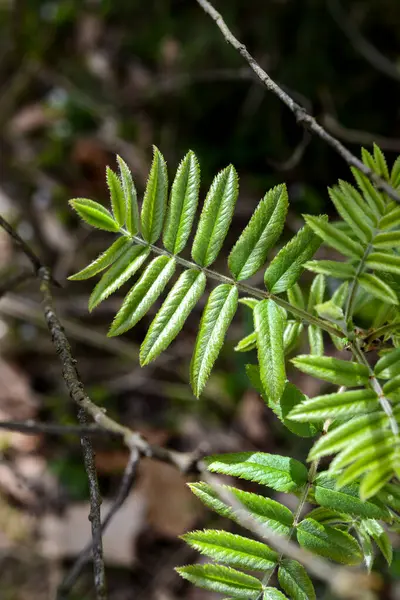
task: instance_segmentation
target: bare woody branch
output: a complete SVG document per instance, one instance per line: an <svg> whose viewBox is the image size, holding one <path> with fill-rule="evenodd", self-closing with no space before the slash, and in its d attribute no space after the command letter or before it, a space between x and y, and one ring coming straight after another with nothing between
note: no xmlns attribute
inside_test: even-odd
<svg viewBox="0 0 400 600"><path fill-rule="evenodd" d="M224 36L225 40L235 48L248 64L268 90L272 92L282 103L286 105L293 114L298 124L302 126L307 130L321 139L337 152L345 161L350 166L356 167L370 179L378 189L384 192L396 202L400 202L400 196L395 189L370 169L359 159L354 155L336 138L327 131L300 105L269 76L266 71L262 68L248 51L245 45L240 42L233 34L225 22L222 16L213 6L208 0L196 0L200 6L215 22Z"/></svg>

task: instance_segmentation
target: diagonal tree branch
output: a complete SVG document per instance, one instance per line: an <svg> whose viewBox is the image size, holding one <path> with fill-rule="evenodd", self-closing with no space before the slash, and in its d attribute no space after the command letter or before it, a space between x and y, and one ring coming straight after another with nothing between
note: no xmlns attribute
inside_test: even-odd
<svg viewBox="0 0 400 600"><path fill-rule="evenodd" d="M329 133L300 105L269 76L266 71L262 68L248 51L245 45L240 42L233 34L225 22L222 16L213 6L208 0L196 0L200 6L215 22L224 36L225 40L235 48L266 87L270 91L286 105L293 114L298 124L302 126L311 133L317 136L335 150L345 161L350 166L354 166L367 176L378 189L386 193L396 202L400 202L400 196L395 189L370 169L359 159L354 155L336 138Z"/></svg>

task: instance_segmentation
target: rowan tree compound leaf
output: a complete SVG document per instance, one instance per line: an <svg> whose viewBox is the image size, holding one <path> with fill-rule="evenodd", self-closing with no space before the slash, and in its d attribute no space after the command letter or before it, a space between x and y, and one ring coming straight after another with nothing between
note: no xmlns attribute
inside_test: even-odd
<svg viewBox="0 0 400 600"><path fill-rule="evenodd" d="M87 280L108 267L116 261L132 244L132 240L126 236L120 236L106 251L101 254L91 263L88 266L77 273L67 278L70 280Z"/></svg>
<svg viewBox="0 0 400 600"><path fill-rule="evenodd" d="M217 257L221 249L229 228L232 218L238 194L238 178L237 173L234 167L230 165L220 172L215 178L206 197L192 248L192 258L198 264L204 267L209 266Z"/></svg>
<svg viewBox="0 0 400 600"><path fill-rule="evenodd" d="M301 371L312 376L332 383L349 387L354 386L361 386L369 383L369 372L367 367L358 363L350 362L326 356L300 355L292 359L292 363Z"/></svg>
<svg viewBox="0 0 400 600"><path fill-rule="evenodd" d="M226 333L233 318L236 312L238 303L238 291L236 287L228 284L221 284L212 291L206 305L202 316L191 363L191 384L195 395L199 397L208 379L209 375L222 347Z"/></svg>
<svg viewBox="0 0 400 600"><path fill-rule="evenodd" d="M262 585L260 581L252 576L240 572L229 567L213 564L205 564L203 565L190 565L177 568L177 572L185 579L198 586L205 589L230 596L242 600L256 600L262 589Z"/></svg>
<svg viewBox="0 0 400 600"><path fill-rule="evenodd" d="M176 266L175 259L164 256L159 256L152 261L141 276L137 283L135 284L125 298L123 303L119 311L115 317L109 332L108 336L117 336L135 326L140 319L145 315L163 291L165 287L175 271Z"/></svg>
<svg viewBox="0 0 400 600"><path fill-rule="evenodd" d="M110 193L111 204L114 217L120 228L125 224L126 214L126 206L125 197L122 185L120 180L116 173L109 167L107 165L106 172L106 177L107 183Z"/></svg>
<svg viewBox="0 0 400 600"><path fill-rule="evenodd" d="M85 222L92 226L106 231L117 232L119 231L119 225L113 218L110 212L100 204L89 199L81 198L77 198L69 201L69 203L72 207Z"/></svg>
<svg viewBox="0 0 400 600"><path fill-rule="evenodd" d="M172 186L169 204L163 236L163 243L166 249L173 254L178 254L182 251L186 244L190 234L198 203L200 180L200 169L198 161L194 153L190 150L180 163Z"/></svg>
<svg viewBox="0 0 400 600"><path fill-rule="evenodd" d="M284 226L288 204L288 196L286 186L282 184L270 190L261 201L252 216L247 226L242 233L229 255L228 266L234 278L240 281L248 278L255 274L265 263L268 252L274 245L281 235Z"/></svg>
<svg viewBox="0 0 400 600"><path fill-rule="evenodd" d="M194 269L189 269L180 276L168 295L160 309L152 322L140 349L140 362L142 366L146 365L153 360L166 349L179 333L183 326L187 318L202 295L205 289L206 279L204 273Z"/></svg>
<svg viewBox="0 0 400 600"><path fill-rule="evenodd" d="M265 272L264 277L264 281L267 289L273 293L279 293L287 290L294 285L304 269L304 264L312 258L322 242L321 238L317 235L315 235L310 227L305 226L282 248L274 258Z"/></svg>
<svg viewBox="0 0 400 600"><path fill-rule="evenodd" d="M206 457L205 461L209 470L217 473L234 476L268 486L277 491L287 492L294 491L298 489L307 482L308 474L307 470L303 464L293 458L258 452L244 452L240 453L231 453Z"/></svg>
<svg viewBox="0 0 400 600"><path fill-rule="evenodd" d="M283 559L278 570L278 577L279 583L282 588L292 600L316 600L315 590L311 581L304 567L297 561L290 559Z"/></svg>
<svg viewBox="0 0 400 600"><path fill-rule="evenodd" d="M153 245L160 236L163 226L167 203L168 185L168 176L166 163L163 156L156 146L153 147L154 154L144 196L141 214L141 229L144 240Z"/></svg>
<svg viewBox="0 0 400 600"><path fill-rule="evenodd" d="M259 303L255 308L253 313L255 330L257 338L258 360L259 360L261 380L268 396L273 402L277 402L280 398L285 387L286 377L285 370L283 337L285 322L281 310L272 300L266 299Z"/></svg>
<svg viewBox="0 0 400 600"><path fill-rule="evenodd" d="M119 167L122 186L125 198L126 212L126 217L125 221L127 230L131 235L135 235L139 232L140 226L140 222L136 188L133 181L130 169L124 160L119 156L117 156L117 160Z"/></svg>
<svg viewBox="0 0 400 600"><path fill-rule="evenodd" d="M194 531L181 536L189 545L205 555L216 561L235 567L251 570L267 570L273 567L276 563L278 559L278 554L262 543L248 538L223 531L213 530L205 530L203 531Z"/></svg>
<svg viewBox="0 0 400 600"><path fill-rule="evenodd" d="M150 249L142 246L131 245L114 263L104 274L93 290L89 299L89 311L91 311L100 303L107 298L137 272L144 262L150 253Z"/></svg>

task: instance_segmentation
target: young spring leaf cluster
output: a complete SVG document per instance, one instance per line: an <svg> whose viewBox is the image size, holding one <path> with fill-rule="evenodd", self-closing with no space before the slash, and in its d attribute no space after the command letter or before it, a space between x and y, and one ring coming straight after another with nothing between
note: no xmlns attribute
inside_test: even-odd
<svg viewBox="0 0 400 600"><path fill-rule="evenodd" d="M191 484L191 489L206 506L244 528L243 513L263 527L298 543L300 547L335 563L372 567L375 545L390 563L392 549L385 529L399 526L400 425L400 208L356 169L352 169L355 185L341 181L328 192L341 220L331 222L324 216L305 215L305 225L267 262L282 233L288 207L287 189L282 183L267 192L228 255L229 277L211 269L223 248L238 197L238 176L233 166L226 167L215 178L200 208L200 171L196 156L190 151L181 162L169 190L166 162L156 147L141 208L128 165L118 156L119 174L107 168L107 179L111 200L111 211L89 199L73 199L70 204L87 224L119 235L107 250L71 279L87 279L103 272L89 299L90 311L132 278L136 277L111 325L109 335L120 335L136 325L165 294L140 348L140 363L145 366L169 347L205 292L207 281L217 283L208 295L200 321L190 367L190 381L195 395L200 396L223 346L224 340L240 303L252 311L254 330L236 344L236 352L253 352L255 363L245 367L250 381L270 409L294 436L317 438L309 454L310 468L292 458L262 453L242 453L209 457L207 464L209 471L241 478L270 488L267 496L225 485L230 503L207 483ZM314 586L301 563L281 555L269 544L249 538L244 532L230 533L220 530L203 530L184 535L185 541L214 562L180 567L179 574L195 584L233 598L314 600ZM287 378L288 356L307 341L309 352L294 355L290 362L298 370L321 381L321 393L310 399ZM390 171L381 150L375 145L373 154L362 150L363 163L400 191L400 156ZM303 517L269 496L275 492L298 495L301 505L308 501L314 507ZM322 242L342 256L342 260L313 259ZM251 287L244 281L263 269L265 289ZM316 275L307 291L297 283L305 267ZM332 457L325 471L317 472L322 457ZM280 590L269 582L276 570Z"/></svg>

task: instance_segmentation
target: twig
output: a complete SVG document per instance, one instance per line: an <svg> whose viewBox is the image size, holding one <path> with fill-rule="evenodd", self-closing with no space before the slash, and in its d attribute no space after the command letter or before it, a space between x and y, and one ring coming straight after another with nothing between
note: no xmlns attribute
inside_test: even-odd
<svg viewBox="0 0 400 600"><path fill-rule="evenodd" d="M110 437L110 432L96 425L92 424L85 426L62 425L51 423L46 423L36 422L33 420L27 420L25 421L0 421L0 429L15 432L19 432L28 435L33 435L44 434L61 436L65 435L92 436Z"/></svg>
<svg viewBox="0 0 400 600"><path fill-rule="evenodd" d="M354 155L337 139L326 131L304 108L294 101L292 97L281 88L260 66L246 48L233 34L226 24L222 16L212 5L208 0L196 0L201 7L215 22L221 31L226 41L236 49L267 88L285 104L293 114L298 124L302 126L307 130L317 136L335 150L345 161L350 166L356 167L370 179L378 189L385 192L395 201L400 202L400 197L396 190L385 181L378 176L359 159Z"/></svg>
<svg viewBox="0 0 400 600"><path fill-rule="evenodd" d="M327 5L332 16L340 28L347 37L355 50L368 62L377 70L387 76L399 82L400 80L400 69L368 41L361 33L354 23L348 17L338 0L328 0Z"/></svg>
<svg viewBox="0 0 400 600"><path fill-rule="evenodd" d="M122 506L128 497L135 480L139 459L140 457L137 449L133 449L130 454L129 460L124 472L120 486L116 497L101 526L101 534L102 536L113 518ZM80 553L73 566L60 585L58 592L58 600L62 600L69 592L74 585L80 574L83 568L90 558L92 550L92 545L90 542Z"/></svg>
<svg viewBox="0 0 400 600"><path fill-rule="evenodd" d="M101 531L101 502L102 502L97 475L94 452L91 441L88 436L81 436L81 443L85 468L88 479L90 504L89 520L91 524L92 538L93 563L94 583L96 595L96 600L107 600L104 558L103 553L103 547ZM83 408L78 409L78 419L81 426L87 426L88 422L88 418Z"/></svg>

